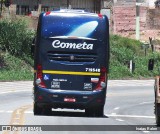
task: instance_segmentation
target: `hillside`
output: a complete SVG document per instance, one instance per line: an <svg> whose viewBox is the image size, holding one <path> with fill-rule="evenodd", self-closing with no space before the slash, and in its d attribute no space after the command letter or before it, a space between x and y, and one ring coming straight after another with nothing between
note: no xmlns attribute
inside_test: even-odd
<svg viewBox="0 0 160 134"><path fill-rule="evenodd" d="M159 54L155 52L154 51L154 55L151 51L151 48L148 48L146 52L146 57L144 48L142 48L142 43L139 41L122 37L116 35L112 36L111 35L110 42L111 49L110 68L110 73L109 78L112 79L145 79L154 77L157 73L156 67L154 71L148 71L148 63L149 59L155 57L155 58L160 56L158 56ZM130 60L132 60L135 64L135 68L133 72L131 73L128 66Z"/></svg>

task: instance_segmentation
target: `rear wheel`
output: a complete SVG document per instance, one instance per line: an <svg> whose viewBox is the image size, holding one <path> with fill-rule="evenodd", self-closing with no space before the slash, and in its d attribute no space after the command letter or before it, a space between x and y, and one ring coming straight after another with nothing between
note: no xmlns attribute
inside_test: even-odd
<svg viewBox="0 0 160 134"><path fill-rule="evenodd" d="M34 103L34 109L33 107L34 111L33 109L34 115L41 115L43 110L43 108L39 107L37 103Z"/></svg>
<svg viewBox="0 0 160 134"><path fill-rule="evenodd" d="M93 116L98 117L103 117L104 113L104 106L96 106L94 107L86 108L85 111L86 116L93 117Z"/></svg>
<svg viewBox="0 0 160 134"><path fill-rule="evenodd" d="M160 126L160 116L156 115L156 122L157 126Z"/></svg>
<svg viewBox="0 0 160 134"><path fill-rule="evenodd" d="M98 106L96 107L95 108L95 116L98 117L103 117L104 113L104 106Z"/></svg>
<svg viewBox="0 0 160 134"><path fill-rule="evenodd" d="M50 106L46 106L43 110L45 111L43 111L45 115L51 115L52 111L52 108Z"/></svg>
<svg viewBox="0 0 160 134"><path fill-rule="evenodd" d="M160 126L160 113L158 113L158 109L160 106L160 105L158 105L155 101L155 114L156 122L157 126Z"/></svg>
<svg viewBox="0 0 160 134"><path fill-rule="evenodd" d="M91 106L90 108L86 108L85 111L86 116L90 117L94 116L94 110Z"/></svg>

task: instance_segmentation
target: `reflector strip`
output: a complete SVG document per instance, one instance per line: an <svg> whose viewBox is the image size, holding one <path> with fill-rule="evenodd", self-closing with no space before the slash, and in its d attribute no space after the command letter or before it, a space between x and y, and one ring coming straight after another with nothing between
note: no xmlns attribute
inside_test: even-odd
<svg viewBox="0 0 160 134"><path fill-rule="evenodd" d="M78 72L64 71L56 71L46 70L41 71L46 74L62 74L75 75L85 75L96 76L100 76L100 73L90 72Z"/></svg>

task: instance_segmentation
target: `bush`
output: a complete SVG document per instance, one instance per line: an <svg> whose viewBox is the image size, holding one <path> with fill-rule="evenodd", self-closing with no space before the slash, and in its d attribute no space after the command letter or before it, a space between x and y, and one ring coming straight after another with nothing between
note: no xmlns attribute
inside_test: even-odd
<svg viewBox="0 0 160 134"><path fill-rule="evenodd" d="M111 52L110 61L110 71L109 78L112 79L123 79L134 78L138 79L145 78L150 78L158 74L158 72L156 68L158 68L158 65L155 64L155 68L154 71L148 71L148 62L150 58L159 59L160 59L155 57L160 57L158 53L155 52L154 54L151 53L151 49L148 49L147 52L147 56L145 56L144 49L141 48L141 42L136 40L126 38L116 35L111 35L110 40L110 48ZM128 65L130 60L132 60L135 64L135 69L133 73L130 72Z"/></svg>
<svg viewBox="0 0 160 134"><path fill-rule="evenodd" d="M20 19L15 21L9 20L0 20L0 50L6 51L12 54L13 55L17 56L30 55L31 49L30 51L32 41L34 36L34 31L29 30L25 21Z"/></svg>
<svg viewBox="0 0 160 134"><path fill-rule="evenodd" d="M33 70L32 68L33 64L33 60L29 57L27 57L28 61L32 61L31 62L32 65L28 64L29 63L25 61L27 60L22 60L26 57L23 57L23 59L16 57L6 52L2 52L0 49L0 81L17 80L33 80Z"/></svg>

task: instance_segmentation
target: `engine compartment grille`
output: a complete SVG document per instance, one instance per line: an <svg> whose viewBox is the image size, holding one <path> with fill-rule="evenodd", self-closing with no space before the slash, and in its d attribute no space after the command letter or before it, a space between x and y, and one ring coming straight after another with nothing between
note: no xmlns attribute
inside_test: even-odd
<svg viewBox="0 0 160 134"><path fill-rule="evenodd" d="M75 53L77 54L73 53L62 53L52 52L48 52L47 55L49 60L52 61L59 61L74 62L95 62L97 58L97 55L93 54L87 54Z"/></svg>

